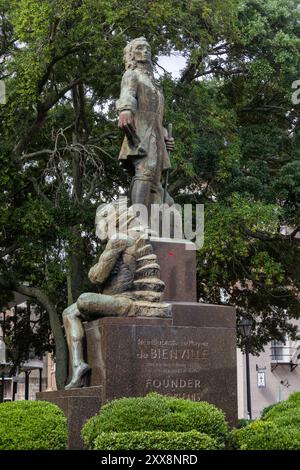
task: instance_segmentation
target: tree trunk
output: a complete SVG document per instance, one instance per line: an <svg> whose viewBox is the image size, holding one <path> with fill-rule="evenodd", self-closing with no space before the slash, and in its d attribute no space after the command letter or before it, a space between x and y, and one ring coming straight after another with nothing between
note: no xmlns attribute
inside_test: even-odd
<svg viewBox="0 0 300 470"><path fill-rule="evenodd" d="M71 297L75 303L82 292L83 275L82 268L83 270L82 244L81 235L81 231L79 226L75 226L71 228L73 235L76 240L72 247L72 251L70 255L71 275Z"/></svg>
<svg viewBox="0 0 300 470"><path fill-rule="evenodd" d="M83 261L82 250L83 250L81 234L80 224L72 226L71 230L74 238L74 242L71 251L70 255L71 277L71 289L73 301L76 301L82 292L83 275L82 271L83 267ZM73 187L72 197L74 206L79 206L82 200L82 168L80 159L81 157L80 153L75 148L72 154L72 165ZM74 146L78 141L77 136L73 133L72 139Z"/></svg>
<svg viewBox="0 0 300 470"><path fill-rule="evenodd" d="M74 303L73 297L72 294L71 278L71 274L68 270L67 275L67 288L68 302L68 306L69 306Z"/></svg>
<svg viewBox="0 0 300 470"><path fill-rule="evenodd" d="M16 291L34 299L43 306L48 313L52 332L54 337L55 343L56 369L56 384L58 389L63 389L67 381L68 369L68 355L67 346L64 335L62 326L61 324L55 307L46 294L38 288L30 287L19 284L15 288Z"/></svg>
<svg viewBox="0 0 300 470"><path fill-rule="evenodd" d="M85 112L85 104L84 87L81 82L72 88L72 99L75 117L75 127L72 136L73 151L72 152L72 170L73 184L72 201L75 207L80 205L82 203L83 193L83 174L84 156L81 149L76 148L76 143L84 144L89 132L88 124ZM71 227L75 242L73 244L70 255L71 277L71 289L73 301L76 301L82 292L83 278L83 247L80 224Z"/></svg>

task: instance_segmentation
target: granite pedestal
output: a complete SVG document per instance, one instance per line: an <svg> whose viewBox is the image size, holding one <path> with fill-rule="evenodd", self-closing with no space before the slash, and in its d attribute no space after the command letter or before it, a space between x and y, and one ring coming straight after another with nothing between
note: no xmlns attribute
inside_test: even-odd
<svg viewBox="0 0 300 470"><path fill-rule="evenodd" d="M141 318L107 318L91 322L85 326L87 341L87 359L92 368L91 379L91 386L103 385L103 401L108 401L126 396L142 396L151 391L198 401L203 400L213 403L224 410L229 421L233 424L236 419L236 358L235 335L235 311L229 307L217 307L192 303L177 302L173 304L173 318L168 320Z"/></svg>
<svg viewBox="0 0 300 470"><path fill-rule="evenodd" d="M81 438L81 429L86 420L98 412L103 401L101 386L96 386L94 387L86 387L79 389L38 392L36 395L36 400L45 400L53 403L60 407L67 418L68 428L68 449L71 450L84 449L84 444Z"/></svg>
<svg viewBox="0 0 300 470"><path fill-rule="evenodd" d="M80 429L85 420L97 412L101 404L116 398L131 396L143 396L151 391L198 401L205 400L223 409L231 426L237 422L236 330L235 308L230 307L202 304L196 303L196 251L187 250L184 242L168 241L152 241L161 267L161 278L166 284L164 299L172 304L172 318L126 317L107 317L85 324L87 351L87 361L91 367L90 387L68 391L48 392L37 394L37 398L52 401L62 408L68 418L70 435L69 440L69 448L81 448Z"/></svg>

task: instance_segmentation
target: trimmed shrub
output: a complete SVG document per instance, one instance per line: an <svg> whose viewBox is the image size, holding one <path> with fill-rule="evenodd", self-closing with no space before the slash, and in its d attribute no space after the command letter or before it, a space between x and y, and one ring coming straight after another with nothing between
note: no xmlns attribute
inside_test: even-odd
<svg viewBox="0 0 300 470"><path fill-rule="evenodd" d="M62 450L66 448L67 442L67 426L66 419L62 411L54 404L44 401L18 401L14 402L8 402L0 404L0 450Z"/></svg>
<svg viewBox="0 0 300 470"><path fill-rule="evenodd" d="M96 438L100 433L107 432L155 431L163 431L168 432L172 431L181 432L186 432L194 430L204 433L221 443L224 441L228 434L228 426L224 417L224 413L213 405L203 402L195 402L188 400L160 395L156 393L151 393L144 397L124 398L110 402L102 407L99 414L91 418L83 427L82 434L85 443L92 449Z"/></svg>
<svg viewBox="0 0 300 470"><path fill-rule="evenodd" d="M298 405L299 407L300 405L300 393L298 390L297 392L293 392L289 397L287 401L292 402Z"/></svg>
<svg viewBox="0 0 300 470"><path fill-rule="evenodd" d="M271 405L270 405L264 408L261 413L261 419L263 419L270 410L277 405L276 403Z"/></svg>
<svg viewBox="0 0 300 470"><path fill-rule="evenodd" d="M297 411L300 412L300 393L296 392L291 395L287 400L276 404L267 411L264 416L264 419L269 420L269 419L273 421L276 417L276 419L283 416L283 415L290 414L290 415L296 413Z"/></svg>
<svg viewBox="0 0 300 470"><path fill-rule="evenodd" d="M232 447L244 450L300 450L300 393L296 392L290 396L288 400L268 407L263 410L262 419L255 421L248 426L241 429L232 431L228 441Z"/></svg>
<svg viewBox="0 0 300 470"><path fill-rule="evenodd" d="M240 429L247 426L252 422L253 422L253 420L247 419L239 419L236 427L238 429Z"/></svg>
<svg viewBox="0 0 300 470"><path fill-rule="evenodd" d="M94 450L214 450L220 448L214 439L203 433L198 432L194 430L195 431L181 432L149 431L115 432L103 432L98 435L94 444Z"/></svg>
<svg viewBox="0 0 300 470"><path fill-rule="evenodd" d="M286 426L282 427L273 422L269 421L258 420L239 430L234 430L231 434L236 445L234 446L242 450L296 450L300 449L300 430L292 426Z"/></svg>

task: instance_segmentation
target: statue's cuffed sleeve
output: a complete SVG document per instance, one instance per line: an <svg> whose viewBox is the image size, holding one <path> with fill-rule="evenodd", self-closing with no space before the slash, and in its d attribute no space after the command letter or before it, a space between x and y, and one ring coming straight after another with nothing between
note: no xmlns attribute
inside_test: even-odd
<svg viewBox="0 0 300 470"><path fill-rule="evenodd" d="M137 109L137 79L136 74L133 70L128 70L124 73L121 84L121 89L120 98L117 100L116 105L118 112L125 110L131 110L134 114Z"/></svg>

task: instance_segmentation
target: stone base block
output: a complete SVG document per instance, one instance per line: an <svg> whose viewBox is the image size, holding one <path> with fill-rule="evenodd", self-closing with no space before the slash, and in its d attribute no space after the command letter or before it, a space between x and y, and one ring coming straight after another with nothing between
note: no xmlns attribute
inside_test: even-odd
<svg viewBox="0 0 300 470"><path fill-rule="evenodd" d="M68 424L68 449L76 450L77 449L84 449L84 444L80 435L82 427L86 421L100 410L101 404L103 402L101 386L97 386L93 387L86 387L78 389L68 390L50 391L41 392L36 394L36 399L52 402L61 408L67 418Z"/></svg>

